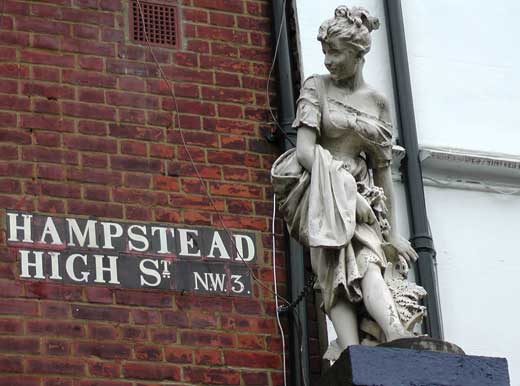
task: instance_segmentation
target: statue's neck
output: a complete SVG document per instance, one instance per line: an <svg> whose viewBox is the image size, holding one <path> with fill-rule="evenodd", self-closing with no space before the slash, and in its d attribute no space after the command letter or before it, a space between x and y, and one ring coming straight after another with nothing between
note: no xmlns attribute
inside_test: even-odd
<svg viewBox="0 0 520 386"><path fill-rule="evenodd" d="M352 93L356 91L360 88L365 85L363 74L364 58L358 66L355 74L351 77L344 79L339 80L335 82L337 86L345 89Z"/></svg>

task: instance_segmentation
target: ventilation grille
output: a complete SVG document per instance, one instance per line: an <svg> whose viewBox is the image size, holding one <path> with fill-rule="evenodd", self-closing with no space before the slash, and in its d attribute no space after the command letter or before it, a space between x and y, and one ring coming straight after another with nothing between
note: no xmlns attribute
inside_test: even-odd
<svg viewBox="0 0 520 386"><path fill-rule="evenodd" d="M177 16L175 7L162 4L149 3L140 1L143 14L141 18L138 1L132 0L132 25L133 29L132 33L134 42L146 42L146 33L151 44L156 44L165 45L176 48L178 35L177 32Z"/></svg>

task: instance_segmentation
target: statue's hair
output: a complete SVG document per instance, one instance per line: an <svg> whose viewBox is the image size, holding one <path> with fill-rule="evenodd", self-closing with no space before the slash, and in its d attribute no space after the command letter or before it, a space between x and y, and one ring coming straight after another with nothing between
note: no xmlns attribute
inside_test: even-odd
<svg viewBox="0 0 520 386"><path fill-rule="evenodd" d="M379 28L379 19L370 15L366 9L359 7L353 7L349 9L347 6L337 6L334 17L322 23L320 27L317 39L323 43L333 38L338 37L359 49L362 54L366 53L370 50L371 42L371 32Z"/></svg>

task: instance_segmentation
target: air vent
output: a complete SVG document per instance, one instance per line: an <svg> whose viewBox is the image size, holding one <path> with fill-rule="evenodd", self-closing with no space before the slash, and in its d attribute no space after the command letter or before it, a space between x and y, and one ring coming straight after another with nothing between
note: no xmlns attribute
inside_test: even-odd
<svg viewBox="0 0 520 386"><path fill-rule="evenodd" d="M141 16L138 1L132 0L132 21L131 19L133 41L146 43L145 30L150 43L173 47L177 46L178 37L177 28L177 12L176 7L164 4L140 1L143 15Z"/></svg>

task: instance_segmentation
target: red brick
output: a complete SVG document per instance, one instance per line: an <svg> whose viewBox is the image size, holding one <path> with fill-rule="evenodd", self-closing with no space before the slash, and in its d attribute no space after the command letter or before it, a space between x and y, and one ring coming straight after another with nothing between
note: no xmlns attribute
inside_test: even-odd
<svg viewBox="0 0 520 386"><path fill-rule="evenodd" d="M15 300L11 299L7 300L0 299L0 314L11 314L15 315L36 316L38 315L38 303L32 300L28 301L24 300Z"/></svg>
<svg viewBox="0 0 520 386"><path fill-rule="evenodd" d="M181 339L182 344L186 345L199 346L231 347L234 346L234 342L233 335L225 333L201 332L195 330L193 331L186 331L180 333Z"/></svg>
<svg viewBox="0 0 520 386"><path fill-rule="evenodd" d="M119 59L118 60L114 60L106 59L106 71L109 73L125 75L132 75L140 77L154 77L158 76L158 70L154 64L127 61Z"/></svg>
<svg viewBox="0 0 520 386"><path fill-rule="evenodd" d="M16 193L21 193L21 186L19 181L12 179L0 179L0 192L13 194Z"/></svg>
<svg viewBox="0 0 520 386"><path fill-rule="evenodd" d="M75 135L66 135L64 138L64 142L65 146L71 149L87 151L91 151L107 153L117 153L117 141L112 139L102 138L89 136Z"/></svg>
<svg viewBox="0 0 520 386"><path fill-rule="evenodd" d="M234 120L205 118L203 124L205 129L208 130L229 134L244 135L254 135L255 131L255 124L251 122Z"/></svg>
<svg viewBox="0 0 520 386"><path fill-rule="evenodd" d="M104 66L104 62L102 58L98 57L79 56L81 57L78 57L78 63L80 67L81 68L86 70L101 71L103 70Z"/></svg>
<svg viewBox="0 0 520 386"><path fill-rule="evenodd" d="M81 163L83 167L100 168L106 168L108 165L108 156L103 154L81 154ZM119 179L118 173L114 173L112 177ZM85 173L88 174L88 171ZM92 172L95 173L95 171Z"/></svg>
<svg viewBox="0 0 520 386"><path fill-rule="evenodd" d="M99 4L101 9L109 11L121 11L123 8L122 1L120 0L100 0L100 4Z"/></svg>
<svg viewBox="0 0 520 386"><path fill-rule="evenodd" d="M151 176L146 174L141 174L125 173L124 181L124 185L128 187L147 189L149 188L152 180Z"/></svg>
<svg viewBox="0 0 520 386"><path fill-rule="evenodd" d="M86 356L93 356L98 357L102 359L129 359L131 355L132 350L130 345L123 344L117 343L111 343L103 342L103 344L86 342L82 342L75 344L75 351L77 355Z"/></svg>
<svg viewBox="0 0 520 386"><path fill-rule="evenodd" d="M126 156L114 156L116 155L110 157L111 161L111 165L113 169L119 170L132 171L149 172L155 174L162 173L164 165L160 160L148 159Z"/></svg>
<svg viewBox="0 0 520 386"><path fill-rule="evenodd" d="M89 324L88 329L88 334L89 338L97 340L113 340L117 339L118 334L117 333L116 328L110 325L103 324L97 325L99 324Z"/></svg>
<svg viewBox="0 0 520 386"><path fill-rule="evenodd" d="M76 24L72 26L72 32L75 37L97 40L97 39L99 35L99 28L92 26L84 25L80 24Z"/></svg>
<svg viewBox="0 0 520 386"><path fill-rule="evenodd" d="M38 211L42 212L59 213L64 213L65 211L65 206L63 201L62 200L50 199L43 197L38 197Z"/></svg>
<svg viewBox="0 0 520 386"><path fill-rule="evenodd" d="M262 189L255 185L238 184L215 182L210 182L210 188L211 194L235 197L252 198L262 198Z"/></svg>
<svg viewBox="0 0 520 386"><path fill-rule="evenodd" d="M197 383L201 383L215 385L240 385L240 374L237 370L229 369L209 369L200 367L194 368L188 367L184 369L184 379L190 382Z"/></svg>
<svg viewBox="0 0 520 386"><path fill-rule="evenodd" d="M230 366L238 366L258 368L270 368L279 369L281 366L281 356L277 353L261 352L239 351L225 351L224 354L226 364Z"/></svg>
<svg viewBox="0 0 520 386"><path fill-rule="evenodd" d="M42 303L41 307L42 309L42 315L47 318L54 319L58 318L59 319L63 318L67 318L69 314L69 305L61 302L51 302L47 303Z"/></svg>
<svg viewBox="0 0 520 386"><path fill-rule="evenodd" d="M31 4L31 11L32 15L42 17L59 19L61 16L61 9L58 7L51 6L44 4Z"/></svg>
<svg viewBox="0 0 520 386"><path fill-rule="evenodd" d="M92 376L99 377L115 378L119 378L120 374L120 364L112 362L108 362L92 362L88 364L89 372Z"/></svg>
<svg viewBox="0 0 520 386"><path fill-rule="evenodd" d="M120 329L120 335L122 339L136 341L141 341L148 340L148 334L146 328L142 327L129 326L125 326ZM159 342L162 343L167 344L167 342ZM153 333L152 336L152 340L154 340L153 337Z"/></svg>
<svg viewBox="0 0 520 386"><path fill-rule="evenodd" d="M139 139L151 141L164 141L164 129L149 127L144 127L124 125L109 124L110 131L110 135L115 137L119 137L135 139Z"/></svg>
<svg viewBox="0 0 520 386"><path fill-rule="evenodd" d="M48 378L43 381L43 385L46 386L73 386L73 381L72 379L58 378Z"/></svg>
<svg viewBox="0 0 520 386"><path fill-rule="evenodd" d="M163 365L143 363L126 363L123 367L125 376L129 378L143 379L160 380L171 380L176 381L180 380L180 368L170 365Z"/></svg>
<svg viewBox="0 0 520 386"><path fill-rule="evenodd" d="M104 92L103 90L93 89L82 89L80 90L79 91L79 101L89 103L105 103L105 99Z"/></svg>
<svg viewBox="0 0 520 386"><path fill-rule="evenodd" d="M99 24L104 25L110 27L114 27L114 14L110 12L103 12L93 11L81 9L64 8L62 12L63 14L63 19L68 21L82 23Z"/></svg>
<svg viewBox="0 0 520 386"><path fill-rule="evenodd" d="M146 361L162 361L162 351L160 346L141 345L136 345L134 349L135 357L136 359Z"/></svg>
<svg viewBox="0 0 520 386"><path fill-rule="evenodd" d="M40 115L21 115L21 121L20 126L23 128L39 129L56 131L63 132L69 132L73 131L73 121L68 120L55 117L51 117Z"/></svg>
<svg viewBox="0 0 520 386"><path fill-rule="evenodd" d="M73 305L72 310L73 317L77 319L97 320L119 322L128 322L129 318L129 311L125 309L113 307L98 307L79 305Z"/></svg>
<svg viewBox="0 0 520 386"><path fill-rule="evenodd" d="M82 182L102 184L103 185L122 185L122 177L121 173L117 172L113 172L104 170L80 169L74 168L68 168L67 171L67 177L69 180Z"/></svg>
<svg viewBox="0 0 520 386"><path fill-rule="evenodd" d="M45 351L48 355L54 355L59 356L70 355L70 346L69 342L61 340L53 339L49 339L51 340L46 340L43 344Z"/></svg>
<svg viewBox="0 0 520 386"><path fill-rule="evenodd" d="M179 191L179 182L177 178L165 176L157 175L159 176L154 176L154 188L156 189L170 191Z"/></svg>
<svg viewBox="0 0 520 386"><path fill-rule="evenodd" d="M60 69L48 67L42 67L34 66L33 64L33 78L36 80L41 80L53 82L59 82L60 80Z"/></svg>
<svg viewBox="0 0 520 386"><path fill-rule="evenodd" d="M85 199L97 201L109 201L110 199L110 192L108 188L104 187L84 187L83 192L83 196Z"/></svg>
<svg viewBox="0 0 520 386"><path fill-rule="evenodd" d="M0 376L0 386L40 386L40 378L33 377L29 377L17 375L18 376Z"/></svg>
<svg viewBox="0 0 520 386"><path fill-rule="evenodd" d="M175 311L164 311L163 310L162 315L163 324L168 325L174 326L178 328L186 328L190 326L188 319L188 318L185 312Z"/></svg>
<svg viewBox="0 0 520 386"><path fill-rule="evenodd" d="M211 349L198 349L195 353L195 362L198 364L212 366L217 365L221 365L223 364L221 351L213 348Z"/></svg>
<svg viewBox="0 0 520 386"><path fill-rule="evenodd" d="M22 359L17 357L9 356L0 356L0 373L22 373L23 371ZM0 385L3 385L2 381L2 377L0 377Z"/></svg>
<svg viewBox="0 0 520 386"><path fill-rule="evenodd" d="M249 171L250 170L246 168L234 167L223 167L224 179L226 180L237 181L241 181L246 182L250 181Z"/></svg>
<svg viewBox="0 0 520 386"><path fill-rule="evenodd" d="M199 53L209 53L210 49L209 48L209 44L207 41L203 40L189 40L186 49L192 51Z"/></svg>
<svg viewBox="0 0 520 386"><path fill-rule="evenodd" d="M154 216L156 221L176 224L180 223L182 218L180 212L177 210L162 208L155 208L154 212Z"/></svg>
<svg viewBox="0 0 520 386"><path fill-rule="evenodd" d="M118 204L107 203L97 202L88 202L81 200L68 200L69 211L71 214L86 215L94 216L98 217L121 218L123 217L123 207Z"/></svg>
<svg viewBox="0 0 520 386"><path fill-rule="evenodd" d="M82 297L82 288L77 286L69 285L57 284L45 282L38 281L36 282L32 282L25 285L27 297L35 297L41 299L64 300L68 301L73 300L80 300Z"/></svg>
<svg viewBox="0 0 520 386"><path fill-rule="evenodd" d="M152 329L150 332L151 341L165 345L173 344L177 342L177 334L176 330L170 327L171 328L157 329Z"/></svg>
<svg viewBox="0 0 520 386"><path fill-rule="evenodd" d="M194 0L193 5L196 7L206 8L237 13L244 13L244 2L236 0Z"/></svg>
<svg viewBox="0 0 520 386"><path fill-rule="evenodd" d="M111 121L115 120L116 115L116 111L113 107L107 106L98 105L94 105L82 103L65 102L62 104L63 108L63 113L74 117L94 119L104 120Z"/></svg>
<svg viewBox="0 0 520 386"><path fill-rule="evenodd" d="M54 374L58 374L80 376L85 374L85 365L84 361L61 358L60 359L38 358L29 358L27 361L27 371L33 373Z"/></svg>
<svg viewBox="0 0 520 386"><path fill-rule="evenodd" d="M17 45L15 46L25 47L29 45L29 33L5 31L4 29L0 35L0 43L4 44ZM5 20L7 23L10 19L4 16L3 21Z"/></svg>
<svg viewBox="0 0 520 386"><path fill-rule="evenodd" d="M139 324L149 325L150 324L159 324L161 320L161 315L158 311L146 310L134 309L136 310L132 310L132 315L134 322L134 323Z"/></svg>
<svg viewBox="0 0 520 386"><path fill-rule="evenodd" d="M80 338L85 336L85 332L82 324L76 322L62 321L32 320L28 320L26 323L27 332L34 335L55 336L75 338Z"/></svg>
<svg viewBox="0 0 520 386"><path fill-rule="evenodd" d="M12 95L3 95L0 99L0 108L8 110L28 111L30 106L30 100L26 97L20 97Z"/></svg>
<svg viewBox="0 0 520 386"><path fill-rule="evenodd" d="M127 106L146 109L157 109L159 106L159 99L154 96L147 96L140 94L131 94L127 92L107 92L106 96L107 98L107 103L117 106Z"/></svg>
<svg viewBox="0 0 520 386"><path fill-rule="evenodd" d="M167 169L170 176L192 176L196 175L195 169L191 163L175 162L170 162ZM220 166L210 166L202 164L196 164L197 169L200 176L205 179L215 179L220 180L222 175Z"/></svg>
<svg viewBox="0 0 520 386"><path fill-rule="evenodd" d="M134 305L152 307L164 307L169 308L172 304L172 295L168 293L147 292L141 291L137 291L123 290L121 291L116 291L116 301L118 304L129 305Z"/></svg>
<svg viewBox="0 0 520 386"><path fill-rule="evenodd" d="M40 345L38 339L30 338L24 338L2 337L0 335L0 352L14 353L29 354L40 354Z"/></svg>
<svg viewBox="0 0 520 386"><path fill-rule="evenodd" d="M39 178L50 180L61 180L65 179L65 171L62 167L53 165L38 165L36 171L37 169L37 174Z"/></svg>
<svg viewBox="0 0 520 386"><path fill-rule="evenodd" d="M93 87L111 88L115 88L117 83L117 79L112 76L102 74L98 72L94 72L71 70L62 71L63 82L72 84L77 85Z"/></svg>
<svg viewBox="0 0 520 386"><path fill-rule="evenodd" d="M59 184L41 183L41 192L46 195L57 197L72 198L81 198L81 191L80 186L76 185L63 184Z"/></svg>
<svg viewBox="0 0 520 386"><path fill-rule="evenodd" d="M152 211L148 208L140 206L132 206L126 205L125 208L126 218L130 220L151 221L152 219Z"/></svg>
<svg viewBox="0 0 520 386"><path fill-rule="evenodd" d="M53 147L60 147L61 139L61 138L59 133L42 132L37 132L33 134L35 140L35 144L44 146Z"/></svg>
<svg viewBox="0 0 520 386"><path fill-rule="evenodd" d="M89 302L98 303L109 304L113 303L113 290L109 288L103 287L90 287L86 289L87 298Z"/></svg>
<svg viewBox="0 0 520 386"><path fill-rule="evenodd" d="M70 26L69 24L56 21L50 23L46 20L42 18L22 17L16 17L16 25L18 30L25 31L50 34L57 35L70 36Z"/></svg>
<svg viewBox="0 0 520 386"><path fill-rule="evenodd" d="M165 347L165 353L166 361L174 363L188 364L192 362L193 349L189 348L175 347Z"/></svg>
<svg viewBox="0 0 520 386"><path fill-rule="evenodd" d="M0 319L0 334L14 335L18 335L22 333L23 331L23 321L19 319Z"/></svg>
<svg viewBox="0 0 520 386"><path fill-rule="evenodd" d="M139 142L135 141L121 141L120 144L121 152L124 154L142 156L146 156L147 152L147 147L146 143Z"/></svg>
<svg viewBox="0 0 520 386"><path fill-rule="evenodd" d="M268 384L269 383L268 378L268 374L265 372L243 372L242 371L241 376L245 385L252 386L263 386ZM277 384L279 383L274 383Z"/></svg>

